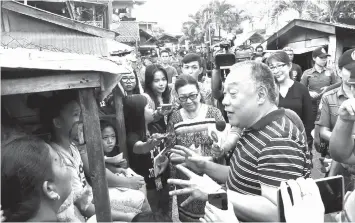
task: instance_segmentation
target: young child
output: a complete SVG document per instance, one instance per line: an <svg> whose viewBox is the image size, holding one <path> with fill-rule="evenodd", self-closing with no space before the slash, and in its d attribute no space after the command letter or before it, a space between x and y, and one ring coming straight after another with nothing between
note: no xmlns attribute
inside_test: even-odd
<svg viewBox="0 0 355 223"><path fill-rule="evenodd" d="M111 122L105 120L101 120L100 123L101 132L103 149L105 158L109 158L114 157L120 154L118 145L117 136L116 130L114 126ZM116 172L116 170L122 168L126 168L127 166L127 160L122 158L119 162L115 162L115 163L111 162L107 162L105 163L107 168L109 168L112 172Z"/></svg>
<svg viewBox="0 0 355 223"><path fill-rule="evenodd" d="M103 149L105 157L105 165L110 171L119 175L120 176L127 177L138 176L138 174L134 173L132 169L127 169L127 163L126 159L123 158L119 160L110 160L108 159L116 156L120 154L116 136L117 134L116 128L114 126L111 122L105 120L101 120L100 123L101 132L102 136L102 141ZM144 190L140 190L145 192L147 192Z"/></svg>
<svg viewBox="0 0 355 223"><path fill-rule="evenodd" d="M42 108L41 115L41 120L50 127L52 133L51 146L60 153L72 172L72 193L60 208L58 214L58 220L68 222L76 222L84 220L83 216L89 218L95 214L95 208L92 202L93 198L91 187L86 180L82 155L87 151L84 149L79 150L73 141L70 135L74 136L77 135L77 129L72 127L81 120L81 109L77 100L77 95L75 91L62 91L48 99L48 104ZM112 219L118 221L130 221L142 208L145 197L142 192L128 189L124 192L114 188L110 188L109 192L111 204L113 208L112 213ZM128 192L127 197L123 194Z"/></svg>

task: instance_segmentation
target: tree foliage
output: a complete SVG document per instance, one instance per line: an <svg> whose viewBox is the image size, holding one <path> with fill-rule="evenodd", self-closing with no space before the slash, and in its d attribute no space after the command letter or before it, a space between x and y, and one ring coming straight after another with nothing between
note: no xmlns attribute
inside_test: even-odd
<svg viewBox="0 0 355 223"><path fill-rule="evenodd" d="M301 1L297 0L279 0L274 2L271 6L271 12L270 16L273 24L275 24L279 16L286 12L290 10L294 10L298 12L299 18L317 21L337 23L347 21L346 23L350 23L355 24L355 1L335 0L305 0Z"/></svg>
<svg viewBox="0 0 355 223"><path fill-rule="evenodd" d="M243 10L239 10L233 5L228 3L224 0L223 1L217 0L213 0L206 5L202 7L199 11L192 15L189 15L189 21L184 22L182 28L184 35L180 40L189 40L193 43L197 43L198 44L203 42L206 34L211 30L211 33L214 34L220 30L218 29L222 29L228 32L233 32L240 31L240 23L244 20L248 18Z"/></svg>

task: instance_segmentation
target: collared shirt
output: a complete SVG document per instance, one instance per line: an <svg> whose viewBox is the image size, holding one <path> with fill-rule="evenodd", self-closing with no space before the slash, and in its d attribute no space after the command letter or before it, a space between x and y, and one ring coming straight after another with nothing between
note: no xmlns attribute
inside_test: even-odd
<svg viewBox="0 0 355 223"><path fill-rule="evenodd" d="M321 73L319 73L314 67L305 71L304 71L303 75L302 75L300 83L304 84L309 90L310 91L314 91L318 93L322 92L321 88L329 86L336 83L337 82L337 78L333 71L330 70L326 68L323 69Z"/></svg>
<svg viewBox="0 0 355 223"><path fill-rule="evenodd" d="M344 91L343 86L342 84L340 87L332 90L324 94L321 100L320 107L319 105L320 112L320 116L318 120L315 122L320 126L326 127L329 128L331 132L332 131L335 125L338 118L338 112L339 108L344 101L348 99L348 97ZM351 169L354 168L354 165L348 165L342 164L352 175L355 172ZM354 125L353 131L353 135L355 135L355 127Z"/></svg>
<svg viewBox="0 0 355 223"><path fill-rule="evenodd" d="M343 89L343 84L341 87L337 88L325 93L322 98L321 100L320 107L320 115L319 120L316 121L316 124L329 128L331 132L336 123L338 116L338 110L340 106L344 101L348 99L348 98Z"/></svg>
<svg viewBox="0 0 355 223"><path fill-rule="evenodd" d="M253 195L261 195L261 185L273 187L279 187L281 182L291 179L296 179L299 177L309 177L310 173L310 154L307 148L306 138L293 122L285 115L284 109L278 109L265 116L250 128L244 131L242 136L238 142L230 163L230 169L227 182L228 189L244 194Z"/></svg>

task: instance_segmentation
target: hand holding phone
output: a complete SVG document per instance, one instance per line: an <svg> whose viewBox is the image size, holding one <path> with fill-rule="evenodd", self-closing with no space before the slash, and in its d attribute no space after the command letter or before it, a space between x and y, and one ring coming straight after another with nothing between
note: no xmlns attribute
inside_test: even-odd
<svg viewBox="0 0 355 223"><path fill-rule="evenodd" d="M222 192L208 194L208 202L212 205L222 210L228 210L228 202L227 193L224 191L220 191Z"/></svg>
<svg viewBox="0 0 355 223"><path fill-rule="evenodd" d="M330 177L317 180L316 181L310 178L305 179L301 177L296 180L290 180L286 182L282 182L278 192L278 203L280 219L281 222L324 222L324 214L342 211L343 209L344 188L343 177L341 176L334 177Z"/></svg>
<svg viewBox="0 0 355 223"><path fill-rule="evenodd" d="M204 217L199 219L201 222L219 222L226 223L230 222L237 223L239 222L235 214L233 206L231 202L229 200L228 202L228 210L222 210L207 202L205 208L205 215Z"/></svg>
<svg viewBox="0 0 355 223"><path fill-rule="evenodd" d="M162 115L167 115L172 112L173 108L173 105L171 104L161 104L160 108L159 106L158 108L158 112Z"/></svg>

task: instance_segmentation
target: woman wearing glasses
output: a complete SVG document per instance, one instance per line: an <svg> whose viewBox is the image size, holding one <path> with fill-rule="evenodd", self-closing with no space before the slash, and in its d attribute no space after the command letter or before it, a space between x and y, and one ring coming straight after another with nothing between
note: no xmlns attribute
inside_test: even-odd
<svg viewBox="0 0 355 223"><path fill-rule="evenodd" d="M120 83L122 86L126 94L127 95L138 94L143 93L140 91L139 84L137 76L133 70L132 72L127 74L123 74L121 78Z"/></svg>
<svg viewBox="0 0 355 223"><path fill-rule="evenodd" d="M274 76L277 83L279 87L279 107L286 108L295 111L302 121L306 131L309 146L313 145L312 144L312 139L311 132L314 126L313 121L312 104L310 95L307 88L299 82L295 81L290 78L289 73L292 67L292 64L288 56L284 51L280 51L273 54L267 59L267 63Z"/></svg>
<svg viewBox="0 0 355 223"><path fill-rule="evenodd" d="M182 108L173 112L169 120L168 127L168 132L174 132L176 136L176 144L189 148L198 154L212 157L212 141L208 135L208 127L212 125L215 126L215 122L219 120L225 121L219 109L206 104L201 103L201 96L198 81L189 75L180 75L175 82L175 89ZM201 217L203 217L204 203L199 201L194 201L184 207L180 207L180 205L188 196L181 195L183 196L178 196L179 212L180 220L186 222L196 222ZM175 163L179 160L184 161L185 157L177 157L175 154L171 156L171 160ZM182 173L176 172L176 176L173 178L188 179Z"/></svg>

